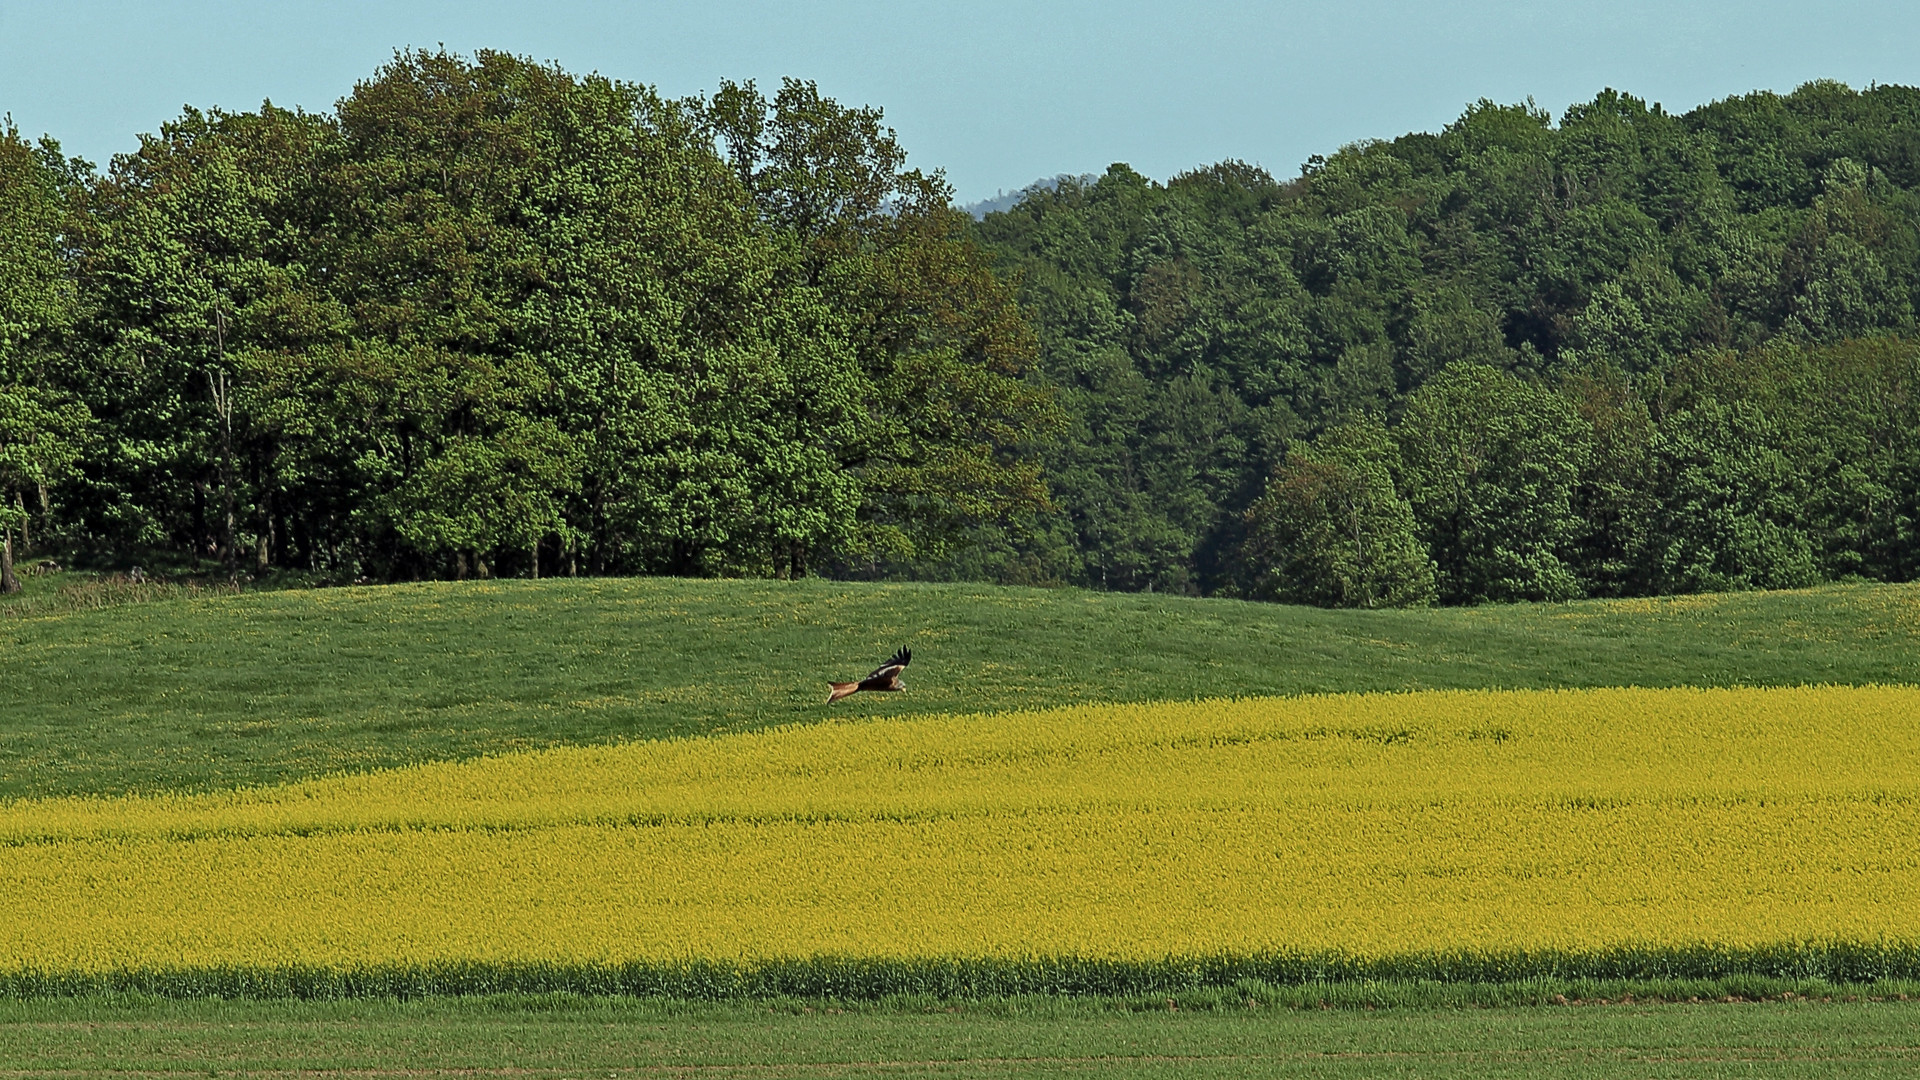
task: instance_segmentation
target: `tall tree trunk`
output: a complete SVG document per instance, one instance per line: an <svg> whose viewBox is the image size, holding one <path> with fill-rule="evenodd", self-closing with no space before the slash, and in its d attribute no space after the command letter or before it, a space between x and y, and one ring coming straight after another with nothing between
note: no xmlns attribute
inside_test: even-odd
<svg viewBox="0 0 1920 1080"><path fill-rule="evenodd" d="M223 305L216 304L214 315L218 369L206 373L212 401L221 426L221 450L220 473L224 510L223 528L220 545L220 558L223 565L231 569L236 564L235 537L236 518L233 485L232 442L232 404L230 379L224 367L224 335L227 328Z"/></svg>
<svg viewBox="0 0 1920 1080"><path fill-rule="evenodd" d="M191 555L196 562L204 553L210 541L210 532L206 520L206 505L207 485L204 477L196 476L192 483L194 495L194 533L191 545Z"/></svg>
<svg viewBox="0 0 1920 1080"><path fill-rule="evenodd" d="M220 475L224 509L222 533L220 547L220 557L223 564L230 567L236 563L235 538L236 515L233 486L230 424L223 423Z"/></svg>
<svg viewBox="0 0 1920 1080"><path fill-rule="evenodd" d="M222 537L220 547L220 557L223 565L231 567L236 563L235 540L235 520L234 501L229 471L223 459L223 480L225 510Z"/></svg>
<svg viewBox="0 0 1920 1080"><path fill-rule="evenodd" d="M605 573L605 547L609 540L607 525L604 512L604 494L602 489L596 482L590 519L590 532L585 541L590 545L588 563L590 575L598 577Z"/></svg>
<svg viewBox="0 0 1920 1080"><path fill-rule="evenodd" d="M29 516L27 512L22 492L15 490L14 495L14 504L20 515L21 548L20 553L23 557L30 553Z"/></svg>
<svg viewBox="0 0 1920 1080"><path fill-rule="evenodd" d="M288 547L289 561L296 550L304 555L307 568L310 572L317 572L319 568L319 560L317 552L317 542L313 529L312 513L294 513L287 518L284 534Z"/></svg>
<svg viewBox="0 0 1920 1080"><path fill-rule="evenodd" d="M271 511L271 484L261 484L260 503L258 510L259 526L256 542L256 573L265 574L270 568L270 549L273 538L273 519Z"/></svg>
<svg viewBox="0 0 1920 1080"><path fill-rule="evenodd" d="M536 537L530 548L530 579L539 580L540 544L540 540Z"/></svg>
<svg viewBox="0 0 1920 1080"><path fill-rule="evenodd" d="M14 571L12 535L11 530L0 530L0 594L11 594L21 591L21 585Z"/></svg>

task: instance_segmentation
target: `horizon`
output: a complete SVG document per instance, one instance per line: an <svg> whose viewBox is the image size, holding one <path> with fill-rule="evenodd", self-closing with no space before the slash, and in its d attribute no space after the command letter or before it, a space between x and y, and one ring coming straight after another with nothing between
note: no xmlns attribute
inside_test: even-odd
<svg viewBox="0 0 1920 1080"><path fill-rule="evenodd" d="M467 55L484 47L649 86L673 98L712 91L724 77L775 86L782 75L813 81L842 104L880 106L918 168L944 170L962 206L1000 198L1061 175L1098 174L1117 161L1157 179L1232 158L1290 178L1308 158L1357 141L1439 129L1481 98L1508 105L1531 99L1554 116L1610 87L1682 113L1706 102L1764 89L1784 94L1809 81L1827 78L1854 86L1920 83L1920 59L1903 47L1920 29L1920 10L1877 0L1853 0L1813 10L1780 1L1617 4L1601 14L1489 0L1438 10L1406 0L1329 4L1241 3L1201 8L1071 2L1037 10L996 0L967 7L885 5L869 0L812 11L754 0L645 7L579 2L550 5L536 15L507 3L305 4L263 10L229 0L192 0L157 10L110 0L0 5L0 106L30 139L46 134L101 168L187 106L255 110L263 100L323 113L400 49L444 47Z"/></svg>

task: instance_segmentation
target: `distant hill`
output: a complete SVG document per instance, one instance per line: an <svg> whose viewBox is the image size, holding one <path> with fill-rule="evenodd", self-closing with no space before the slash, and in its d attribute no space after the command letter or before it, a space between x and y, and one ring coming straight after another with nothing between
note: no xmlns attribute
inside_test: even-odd
<svg viewBox="0 0 1920 1080"><path fill-rule="evenodd" d="M1078 176L1062 173L1050 179L1039 179L1015 191L1000 190L994 197L959 207L977 220L983 220L987 214L1006 211L1016 205L1031 192L1056 190L1063 182L1073 181L1084 184L1092 183L1098 179L1097 174L1082 174Z"/></svg>

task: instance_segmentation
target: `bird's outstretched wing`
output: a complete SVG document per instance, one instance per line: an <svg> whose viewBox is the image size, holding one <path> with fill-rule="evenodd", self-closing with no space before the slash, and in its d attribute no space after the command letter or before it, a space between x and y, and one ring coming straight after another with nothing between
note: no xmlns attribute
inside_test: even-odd
<svg viewBox="0 0 1920 1080"><path fill-rule="evenodd" d="M907 648L901 648L887 661L862 680L847 683L829 682L830 692L827 703L832 703L862 690L879 691L903 691L905 687L899 676L910 663L911 653Z"/></svg>
<svg viewBox="0 0 1920 1080"><path fill-rule="evenodd" d="M871 673L862 682L877 679L888 678L899 674L902 669L909 665L911 656L910 650L903 647L896 652L891 658Z"/></svg>

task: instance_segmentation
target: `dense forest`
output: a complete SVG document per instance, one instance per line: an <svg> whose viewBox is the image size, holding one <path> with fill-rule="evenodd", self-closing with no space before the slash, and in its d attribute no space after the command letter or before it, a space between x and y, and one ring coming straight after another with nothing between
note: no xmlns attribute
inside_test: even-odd
<svg viewBox="0 0 1920 1080"><path fill-rule="evenodd" d="M5 126L0 150L0 578L27 552L109 567L135 562L335 580L581 573L958 578L1248 596L1346 607L1784 587L1853 576L1904 581L1920 573L1920 351L1912 335L1920 267L1920 90L1823 83L1723 100L1678 116L1611 90L1561 116L1482 101L1442 132L1348 146L1286 180L1231 160L1157 183L1126 168L1031 188L1009 209L971 220L939 174L913 170L877 108L843 106L790 79L769 98L749 82L686 100L497 53L399 55L330 110L188 111L102 171Z"/></svg>
<svg viewBox="0 0 1920 1080"><path fill-rule="evenodd" d="M1068 433L1040 450L1056 505L1020 531L988 530L951 572L1117 588L1203 591L1336 605L1541 599L1791 586L1854 576L1905 581L1920 571L1920 351L1911 341L1920 264L1920 90L1812 83L1785 97L1765 92L1713 103L1680 117L1611 90L1555 119L1533 107L1478 103L1444 131L1346 147L1285 182L1233 161L1154 183L1119 164L1097 179L1037 186L1012 210L987 215L979 233L1020 291L1041 340L1040 371L1068 414Z"/></svg>
<svg viewBox="0 0 1920 1080"><path fill-rule="evenodd" d="M555 572L791 575L937 557L963 529L1046 505L1046 486L1019 440L1054 425L1058 407L1028 374L1033 335L939 180L911 170L876 110L844 108L791 81L770 101L751 85L726 84L708 100L668 101L645 89L486 52L472 59L427 52L401 55L322 116L265 105L255 113L188 112L99 175L9 131L0 150L5 214L0 476L14 524L104 554L171 548L253 573L278 566L367 579Z"/></svg>

